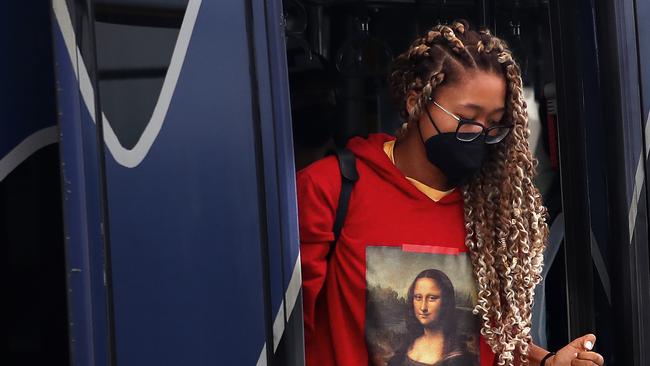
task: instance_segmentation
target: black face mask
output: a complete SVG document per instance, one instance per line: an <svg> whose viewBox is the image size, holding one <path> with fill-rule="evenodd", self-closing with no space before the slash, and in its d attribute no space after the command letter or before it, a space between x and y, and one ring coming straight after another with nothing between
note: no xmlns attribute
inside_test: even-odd
<svg viewBox="0 0 650 366"><path fill-rule="evenodd" d="M426 152L428 160L445 174L448 186L457 187L466 184L472 176L476 174L481 168L484 162L488 152L484 139L480 138L470 142L463 142L457 139L455 132L440 132L427 110L427 114L438 134L431 137L424 142Z"/></svg>

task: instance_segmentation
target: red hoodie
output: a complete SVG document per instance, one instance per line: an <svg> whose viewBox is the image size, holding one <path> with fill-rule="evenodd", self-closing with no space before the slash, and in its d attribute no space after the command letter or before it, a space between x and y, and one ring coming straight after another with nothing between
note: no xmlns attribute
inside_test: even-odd
<svg viewBox="0 0 650 366"><path fill-rule="evenodd" d="M347 147L356 155L359 178L352 192L347 217L334 253L328 262L326 257L334 236L332 229L341 186L341 177L337 159L333 156L315 162L299 172L297 178L302 267L306 353L307 366L407 365L433 363L442 356L447 362L439 365L490 366L494 364L494 355L480 335L480 322L471 310L476 303L476 285L464 240L465 236L462 197L456 189L436 203L417 189L391 162L383 149L383 143L395 138L384 134L375 134L366 139L353 137Z"/></svg>

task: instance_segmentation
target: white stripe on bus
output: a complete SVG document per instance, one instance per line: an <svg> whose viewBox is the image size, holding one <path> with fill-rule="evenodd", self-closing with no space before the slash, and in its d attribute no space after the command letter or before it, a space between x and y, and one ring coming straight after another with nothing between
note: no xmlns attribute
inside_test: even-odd
<svg viewBox="0 0 650 366"><path fill-rule="evenodd" d="M58 126L54 126L44 128L34 133L27 137L4 156L5 157L0 158L0 182L4 180L13 170L33 154L42 148L51 144L58 142Z"/></svg>
<svg viewBox="0 0 650 366"><path fill-rule="evenodd" d="M122 166L130 168L136 167L143 161L161 130L183 65L187 50L202 0L189 0L167 72L159 97L149 121L138 141L132 149L128 149L122 146L104 114L102 113L105 143L114 159ZM65 0L53 0L53 9L56 20L63 36L66 47L76 75L79 80L82 98L94 122L96 121L94 105L94 90L80 52L76 44L74 31L69 11Z"/></svg>

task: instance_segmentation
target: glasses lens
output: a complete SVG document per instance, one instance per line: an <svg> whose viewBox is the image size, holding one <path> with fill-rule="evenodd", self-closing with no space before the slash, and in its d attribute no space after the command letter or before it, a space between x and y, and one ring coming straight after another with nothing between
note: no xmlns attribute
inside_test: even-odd
<svg viewBox="0 0 650 366"><path fill-rule="evenodd" d="M457 139L464 142L470 142L476 139L481 136L483 129L481 125L477 123L465 121L461 121L456 134Z"/></svg>
<svg viewBox="0 0 650 366"><path fill-rule="evenodd" d="M486 143L491 144L495 144L500 142L507 136L511 129L511 127L493 127L487 130Z"/></svg>

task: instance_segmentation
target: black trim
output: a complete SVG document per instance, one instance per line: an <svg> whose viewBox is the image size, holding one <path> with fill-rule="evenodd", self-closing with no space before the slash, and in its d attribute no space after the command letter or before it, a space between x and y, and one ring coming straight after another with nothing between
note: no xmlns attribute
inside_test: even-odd
<svg viewBox="0 0 650 366"><path fill-rule="evenodd" d="M283 284L289 284L293 273L287 274L285 270L287 268L285 260L285 247L284 243L288 243L291 235L287 233L286 216L282 213L281 204L282 198L279 191L283 185L281 181L280 174L279 158L276 135L277 117L275 109L278 96L275 94L276 89L273 85L273 77L270 64L274 61L271 58L271 42L269 26L269 18L272 22L278 18L270 16L266 1L261 1L264 12L263 16L264 20L264 26L265 40L267 47L266 60L269 66L269 87L270 99L273 111L274 152L275 156L274 161L275 174L274 174L278 204L277 210L277 214L280 219L280 227L279 250L282 287L283 311L285 323L285 328L277 348L270 356L274 365L290 366L288 365L298 365L293 363L286 363L283 358L283 354L287 352L287 347L281 348L281 343L287 344L287 333L296 327L290 327L287 311L287 306L286 289ZM298 356L294 354L287 359ZM302 303L299 308L302 313ZM270 271L269 272L269 278L272 278ZM296 309L297 303L293 309ZM268 305L272 305L271 301Z"/></svg>
<svg viewBox="0 0 650 366"><path fill-rule="evenodd" d="M553 52L558 108L558 127L560 158L560 169L563 210L565 219L565 252L566 260L565 265L567 288L569 335L572 339L595 330L593 303L594 296L593 271L590 246L591 232L586 149L586 124L583 104L572 102L582 100L585 95L582 79L594 75L584 75L581 71L580 59L582 50L577 43L578 39L577 34L596 30L584 28L579 15L580 7L576 2L564 0L551 0L549 6Z"/></svg>
<svg viewBox="0 0 650 366"><path fill-rule="evenodd" d="M108 196L106 184L105 151L102 113L99 83L98 77L97 50L95 30L95 17L94 13L93 0L86 0L87 17L85 19L88 33L87 38L89 49L84 53L84 57L94 90L95 116L95 124L97 129L96 142L98 157L98 182L100 196L101 233L104 247L104 273L106 292L107 319L108 321L108 364L112 366L117 366L117 364L114 300L112 274L112 253L111 249L108 204Z"/></svg>
<svg viewBox="0 0 650 366"><path fill-rule="evenodd" d="M645 112L643 106L643 82L641 70L641 66L643 65L641 58L640 49L640 38L639 31L637 10L638 10L637 0L633 0L634 26L635 30L637 57L637 61L638 69L637 71L639 87L639 103L642 114L641 116L642 118L641 122L644 123L644 117L643 113ZM648 145L644 138L644 147Z"/></svg>
<svg viewBox="0 0 650 366"><path fill-rule="evenodd" d="M265 55L258 60L260 65L265 61L264 67L268 67L269 86L268 90L273 114L274 164L275 170L274 175L278 202L277 213L279 218L280 240L279 250L283 291L285 326L277 348L272 356L274 365L289 366L304 366L304 341L302 307L302 296L300 292L291 313L286 312L288 308L287 289L283 286L289 283L293 273L294 263L287 263L286 245L292 245L292 240L298 240L298 230L294 233L291 227L292 215L297 219L297 211L288 210L289 203L296 200L295 191L288 195L286 189L288 183L286 178L295 183L295 176L289 178L285 175L289 172L294 173L293 153L287 154L287 147L292 145L292 138L285 142L286 134L291 134L288 80L286 70L286 50L277 41L285 42L284 27L280 27L279 20L282 13L282 1L276 0L258 0L255 10L254 16L263 19L263 29L267 46ZM287 274L287 264L291 264L289 272ZM254 24L262 23L261 19ZM291 159L291 165L286 161ZM261 29L255 34L259 35Z"/></svg>
<svg viewBox="0 0 650 366"><path fill-rule="evenodd" d="M614 325L614 329L617 352L617 362L624 365L647 365L650 359L650 287L648 243L647 192L647 169L643 185L639 189L640 197L637 208L636 225L630 238L629 223L630 198L633 192L638 156L645 160L645 149L643 145L643 118L640 106L641 97L638 71L640 66L637 54L638 38L635 17L636 4L625 1L595 0L601 48L609 51L602 54L599 60L603 68L603 83L611 93L608 107L604 110L606 120L619 122L612 124L608 149L611 157L609 163L610 191L612 242L616 245L612 253L612 297L617 320ZM634 140L642 145L633 151Z"/></svg>
<svg viewBox="0 0 650 366"><path fill-rule="evenodd" d="M276 353L274 357L275 365L282 366L291 366L304 365L304 358L302 352L297 352L295 343L293 343L294 339L283 335L278 345ZM298 315L302 313L303 306L302 293L302 289L299 293L295 303L294 310L287 320L284 334L301 334L303 327L303 317Z"/></svg>
<svg viewBox="0 0 650 366"><path fill-rule="evenodd" d="M258 193L260 233L262 239L260 243L262 274L263 293L264 303L264 311L266 322L266 349L267 365L273 366L273 352L274 348L273 339L273 317L272 310L270 306L271 302L269 251L269 237L267 219L267 195L265 183L264 154L263 154L260 103L257 68L256 67L256 53L254 37L253 9L252 0L246 0L244 4L245 8L245 15L247 38L247 44L249 52L249 71L251 83L251 108L253 116L254 143L255 149Z"/></svg>
<svg viewBox="0 0 650 366"><path fill-rule="evenodd" d="M640 200L638 208L637 223L635 230L636 243L641 246L635 256L637 268L646 271L642 272L645 276L640 279L639 306L641 313L644 317L641 321L643 326L639 341L640 363L647 364L650 359L650 317L646 311L650 305L650 242L649 238L650 226L650 214L649 210L650 200L650 193L648 193L648 183L650 180L650 165L647 158L648 154L647 146L650 142L645 139L646 135L646 128L650 127L646 125L646 118L650 119L650 110L647 117L644 107L644 91L650 90L650 85L644 85L642 72L643 62L649 60L642 60L640 43L642 38L639 32L639 18L638 14L639 6L639 0L633 0L634 25L636 38L637 62L638 67L637 72L639 87L638 91L639 95L639 105L642 129L643 146L642 147L645 171L645 181L640 196Z"/></svg>

